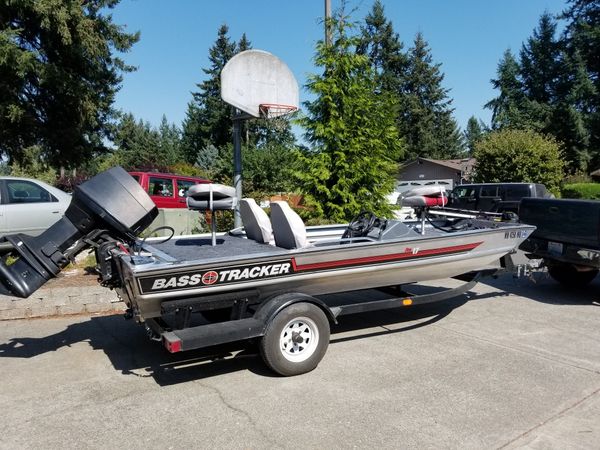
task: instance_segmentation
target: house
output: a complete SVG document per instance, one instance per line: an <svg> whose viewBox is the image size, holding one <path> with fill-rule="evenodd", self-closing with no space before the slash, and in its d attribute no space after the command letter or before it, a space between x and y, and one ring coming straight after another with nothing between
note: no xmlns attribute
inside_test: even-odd
<svg viewBox="0 0 600 450"><path fill-rule="evenodd" d="M471 177L476 160L473 158L442 160L438 160L419 157L401 166L398 174L396 190L394 194L396 198L401 193L410 189L424 185L439 184L445 185L448 190L452 189L456 185L471 181Z"/></svg>
<svg viewBox="0 0 600 450"><path fill-rule="evenodd" d="M398 180L400 182L408 182L415 181L422 185L432 181L449 181L452 186L470 181L470 180L476 160L472 158L459 159L439 160L423 158L418 158L403 165L400 169Z"/></svg>

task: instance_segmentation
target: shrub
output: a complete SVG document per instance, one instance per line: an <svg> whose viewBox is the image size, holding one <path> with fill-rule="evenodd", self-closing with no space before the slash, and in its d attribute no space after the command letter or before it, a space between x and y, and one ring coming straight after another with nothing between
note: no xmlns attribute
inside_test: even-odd
<svg viewBox="0 0 600 450"><path fill-rule="evenodd" d="M575 184L567 184L562 187L562 198L581 199L585 199L600 200L600 183L577 183Z"/></svg>
<svg viewBox="0 0 600 450"><path fill-rule="evenodd" d="M475 144L475 150L474 155L477 160L475 182L520 182L543 183L554 195L559 195L559 187L563 177L563 169L564 163L561 158L560 147L554 138L540 134L530 130L516 130L507 129L499 131L491 132Z"/></svg>

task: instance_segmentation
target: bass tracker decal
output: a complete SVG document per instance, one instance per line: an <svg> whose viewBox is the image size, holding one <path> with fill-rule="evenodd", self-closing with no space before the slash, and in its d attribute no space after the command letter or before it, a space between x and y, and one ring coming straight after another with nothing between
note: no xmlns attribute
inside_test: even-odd
<svg viewBox="0 0 600 450"><path fill-rule="evenodd" d="M141 293L179 290L221 284L227 284L246 281L283 276L294 272L293 271L290 261L286 260L253 265L235 266L231 266L201 271L191 271L180 273L176 275L147 277L141 278L139 281Z"/></svg>
<svg viewBox="0 0 600 450"><path fill-rule="evenodd" d="M479 246L481 242L433 249L405 248L403 252L399 253L335 260L313 263L299 264L294 256L287 260L270 261L260 264L233 266L227 266L202 270L181 272L176 274L142 277L138 279L139 287L142 294L170 291L176 291L203 288L227 284L236 284L266 279L287 277L302 273L309 273L358 266L363 266L436 256L442 256L470 251Z"/></svg>

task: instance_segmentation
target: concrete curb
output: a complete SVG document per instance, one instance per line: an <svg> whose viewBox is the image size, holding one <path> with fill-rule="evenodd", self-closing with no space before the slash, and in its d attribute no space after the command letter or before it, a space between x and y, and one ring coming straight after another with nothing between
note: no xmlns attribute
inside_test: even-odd
<svg viewBox="0 0 600 450"><path fill-rule="evenodd" d="M98 285L86 285L77 287L54 287L42 288L26 299L16 297L0 295L0 320L6 320L41 317L60 316L85 313L103 313L112 311L121 312L126 309L125 304L120 300L115 292Z"/></svg>

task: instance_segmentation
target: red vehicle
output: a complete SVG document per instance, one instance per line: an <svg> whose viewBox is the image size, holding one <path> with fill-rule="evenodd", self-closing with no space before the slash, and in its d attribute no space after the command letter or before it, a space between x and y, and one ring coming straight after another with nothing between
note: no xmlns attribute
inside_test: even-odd
<svg viewBox="0 0 600 450"><path fill-rule="evenodd" d="M184 176L154 172L129 172L130 175L138 181L138 182L150 196L158 208L187 208L186 200L187 191L191 185L197 184L210 183L210 180L197 177Z"/></svg>

